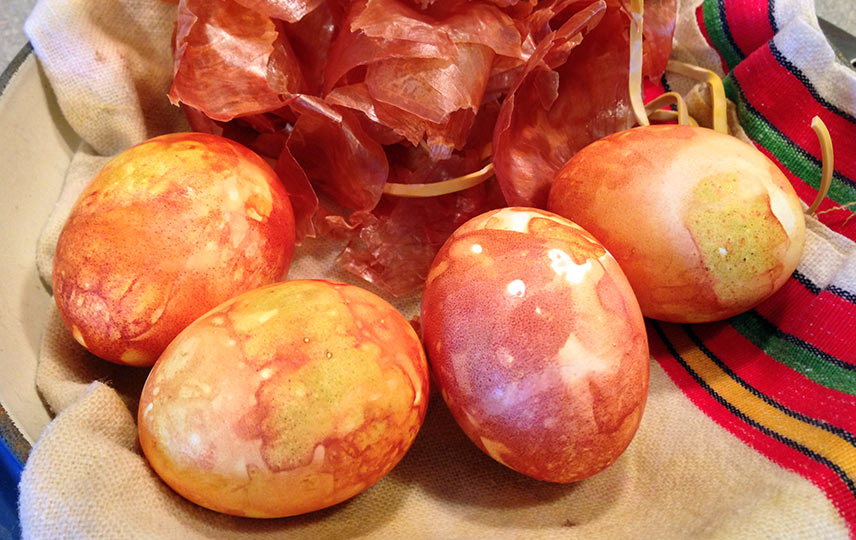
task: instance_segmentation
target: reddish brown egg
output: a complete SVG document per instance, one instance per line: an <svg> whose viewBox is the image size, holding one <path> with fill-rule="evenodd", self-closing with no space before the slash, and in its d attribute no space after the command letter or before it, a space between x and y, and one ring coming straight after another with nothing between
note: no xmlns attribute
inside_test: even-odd
<svg viewBox="0 0 856 540"><path fill-rule="evenodd" d="M406 319L383 299L358 287L324 281L290 281L253 290L222 304L191 324L171 343L153 369L142 392L138 418L141 446L152 467L172 489L195 503L220 512L249 517L281 517L313 511L342 501L364 491L391 470L407 451L423 422L428 400L428 369L421 343Z"/></svg>
<svg viewBox="0 0 856 540"><path fill-rule="evenodd" d="M705 322L726 318L748 310L778 290L797 267L806 237L803 213L797 194L779 168L755 148L733 137L709 129L672 125L661 125L630 129L599 140L580 150L559 172L550 191L548 209L575 221L595 235L616 258L629 279L645 316L675 322Z"/></svg>
<svg viewBox="0 0 856 540"><path fill-rule="evenodd" d="M509 467L537 479L568 483L591 476L614 462L630 442L639 425L648 392L649 358L644 322L632 290L617 263L596 239L574 223L546 211L523 208L507 208L488 212L465 223L446 242L433 262L422 298L423 337L433 373L447 405L464 431L484 452Z"/></svg>
<svg viewBox="0 0 856 540"><path fill-rule="evenodd" d="M54 297L63 319L77 341L96 355L113 362L139 366L152 365L170 341L194 319L236 294L280 279L288 268L294 248L294 221L289 198L278 177L265 161L245 147L221 137L198 133L181 133L158 137L126 150L109 162L81 193L58 239L53 272Z"/></svg>

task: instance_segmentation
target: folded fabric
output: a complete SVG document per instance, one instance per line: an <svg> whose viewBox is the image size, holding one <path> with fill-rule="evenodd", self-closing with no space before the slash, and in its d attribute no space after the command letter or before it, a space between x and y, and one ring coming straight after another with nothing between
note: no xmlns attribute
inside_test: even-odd
<svg viewBox="0 0 856 540"><path fill-rule="evenodd" d="M20 515L25 538L588 538L842 538L856 535L856 353L852 337L856 324L856 220L847 221L853 208L830 209L856 201L856 121L856 74L839 65L815 23L812 3L802 0L694 0L680 3L673 57L719 71L747 135L786 172L804 201L812 202L820 177L819 147L808 124L815 113L826 121L836 146L836 181L818 219L807 217L807 251L797 271L782 291L753 311L723 323L689 326L649 323L653 357L649 399L640 430L623 456L602 474L571 485L547 484L519 475L486 457L465 437L439 399L432 399L425 425L404 460L378 484L348 502L305 516L262 521L219 515L185 501L163 484L147 465L136 438L135 409L146 371L104 363L80 348L65 329L55 309L47 315L36 384L56 416L31 451L20 486ZM84 142L67 171L65 189L38 245L39 270L48 280L57 236L77 193L108 156L155 134L183 129L183 120L166 98L172 76L171 39L175 6L159 1L41 0L25 27L65 115ZM296 255L289 277L325 277L352 281L333 266L338 245L330 240L307 243ZM417 313L418 301L410 297L396 304L408 316ZM692 84L669 75L665 84L686 93Z"/></svg>

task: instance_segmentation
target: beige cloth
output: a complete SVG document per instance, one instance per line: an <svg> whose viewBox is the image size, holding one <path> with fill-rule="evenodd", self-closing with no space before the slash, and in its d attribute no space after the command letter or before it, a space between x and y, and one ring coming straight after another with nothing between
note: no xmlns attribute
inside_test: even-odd
<svg viewBox="0 0 856 540"><path fill-rule="evenodd" d="M36 384L56 417L33 448L20 485L20 517L26 539L87 538L124 539L147 538L445 538L845 538L847 533L845 522L819 489L799 475L783 470L736 439L693 406L656 363L652 361L651 392L640 430L627 451L613 466L593 478L567 486L537 482L503 467L480 452L457 427L441 400L433 398L424 427L404 461L375 486L344 504L308 515L276 520L251 520L220 515L191 504L172 492L147 466L136 437L135 410L146 370L114 366L84 352L66 331L54 307L48 314ZM171 69L169 46L174 6L155 0L42 0L25 27L68 119L85 141L69 168L66 185L38 247L39 270L48 278L57 234L78 192L111 154L153 135L182 128L183 122L166 98ZM329 242L315 242L300 248L289 276L348 279L332 265L337 246ZM416 312L415 298L396 304L407 316Z"/></svg>

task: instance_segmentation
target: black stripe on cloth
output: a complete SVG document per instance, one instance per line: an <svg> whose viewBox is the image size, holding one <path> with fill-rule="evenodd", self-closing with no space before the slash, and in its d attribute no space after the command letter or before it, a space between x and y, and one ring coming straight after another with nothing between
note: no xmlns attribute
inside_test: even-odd
<svg viewBox="0 0 856 540"><path fill-rule="evenodd" d="M730 30L726 15L725 0L717 0L718 8L718 15L722 28L723 33L736 54L739 55L741 60L746 58L746 54L739 48Z"/></svg>
<svg viewBox="0 0 856 540"><path fill-rule="evenodd" d="M819 95L819 94L807 76L795 65L787 58L786 58L776 46L772 39L769 43L769 48L773 56L779 64L795 76L803 85L820 105L852 124L856 124L856 117L842 110Z"/></svg>
<svg viewBox="0 0 856 540"><path fill-rule="evenodd" d="M810 417L789 408L774 399L751 385L739 376L714 353L709 349L693 330L690 325L683 325L684 331L694 344L712 361L732 379L761 400L791 417L838 436L856 448L856 436L844 429L828 423L823 420Z"/></svg>
<svg viewBox="0 0 856 540"><path fill-rule="evenodd" d="M822 290L826 290L832 294L850 302L856 304L856 294L835 285L829 285L824 289L815 284L806 276L797 270L795 270L792 277L806 288L810 292L815 295L821 294Z"/></svg>
<svg viewBox="0 0 856 540"><path fill-rule="evenodd" d="M775 0L768 0L768 17L771 28L774 34L778 33L779 29L777 23L775 19Z"/></svg>
<svg viewBox="0 0 856 540"><path fill-rule="evenodd" d="M672 356L683 368L709 395L729 412L747 424L753 427L762 433L784 445L825 466L834 472L846 486L851 494L856 498L856 483L836 463L793 440L752 419L728 401L711 387L681 356L667 337L657 321L650 322Z"/></svg>
<svg viewBox="0 0 856 540"><path fill-rule="evenodd" d="M795 270L792 275L793 278L808 289L812 294L817 295L821 293L821 288L815 284L806 276L797 270Z"/></svg>
<svg viewBox="0 0 856 540"><path fill-rule="evenodd" d="M755 310L746 311L744 315L754 318L763 327L765 332L773 334L780 339L790 343L836 366L849 371L856 371L856 365L848 363L820 349L814 345L805 341L794 335L784 332L772 322L768 320Z"/></svg>
<svg viewBox="0 0 856 540"><path fill-rule="evenodd" d="M666 72L665 71L661 77L660 82L663 88L665 93L672 92L666 76ZM670 110L677 111L677 105L673 103L669 105Z"/></svg>
<svg viewBox="0 0 856 540"><path fill-rule="evenodd" d="M667 93L671 91L671 89L667 79L666 73L665 71L661 77L661 84L663 87L665 92Z"/></svg>
<svg viewBox="0 0 856 540"><path fill-rule="evenodd" d="M750 114L762 120L768 128L776 133L796 152L803 158L812 162L817 168L822 168L822 161L814 156L798 145L786 135L763 115L747 100L742 87L732 71L726 78L731 81L738 92L742 103ZM856 189L856 181L842 174L837 170L833 170L833 176L852 189Z"/></svg>
<svg viewBox="0 0 856 540"><path fill-rule="evenodd" d="M824 290L826 290L852 303L856 304L856 294L840 288L840 287L834 285L830 285Z"/></svg>

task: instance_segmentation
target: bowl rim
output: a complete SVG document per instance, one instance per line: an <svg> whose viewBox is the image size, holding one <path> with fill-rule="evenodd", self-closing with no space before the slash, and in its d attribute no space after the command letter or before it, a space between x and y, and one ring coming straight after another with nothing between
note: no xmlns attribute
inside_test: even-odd
<svg viewBox="0 0 856 540"><path fill-rule="evenodd" d="M18 480L32 448L30 443L26 439L14 423L0 402L0 465L4 465ZM20 50L0 75L0 96L2 96L11 81L19 71L24 62L33 56L33 45L28 41Z"/></svg>

